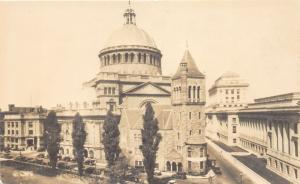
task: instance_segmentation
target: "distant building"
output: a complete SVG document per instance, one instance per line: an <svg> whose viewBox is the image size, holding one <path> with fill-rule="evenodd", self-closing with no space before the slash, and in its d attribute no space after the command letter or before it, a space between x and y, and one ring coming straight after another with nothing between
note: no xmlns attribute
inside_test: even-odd
<svg viewBox="0 0 300 184"><path fill-rule="evenodd" d="M247 108L239 110L238 114L239 118L240 127L239 131L240 145L243 148L258 154L261 155L265 155L267 159L267 168L295 183L300 183L300 179L299 175L300 171L300 153L299 149L300 143L300 135L299 131L300 127L300 92L296 93L291 93L279 95L256 99L254 103L249 104Z"/></svg>
<svg viewBox="0 0 300 184"><path fill-rule="evenodd" d="M249 84L237 74L232 72L226 72L220 77L216 80L214 84L209 90L209 94L210 102L206 110L206 127L206 135L211 138L222 142L229 145L238 145L239 139L238 128L239 130L239 119L237 114L238 110L247 106L247 95Z"/></svg>
<svg viewBox="0 0 300 184"><path fill-rule="evenodd" d="M13 149L18 150L37 150L43 147L43 133L44 121L46 117L46 110L41 107L16 107L13 105L9 105L9 111L3 112L4 116L3 123L4 121L4 147Z"/></svg>

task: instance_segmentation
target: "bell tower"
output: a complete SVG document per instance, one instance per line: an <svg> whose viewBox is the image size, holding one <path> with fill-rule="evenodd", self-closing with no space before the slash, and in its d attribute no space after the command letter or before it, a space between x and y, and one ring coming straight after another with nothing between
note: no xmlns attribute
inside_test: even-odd
<svg viewBox="0 0 300 184"><path fill-rule="evenodd" d="M177 147L181 147L181 153L183 157L183 166L184 170L190 173L197 173L202 174L206 173L207 146L205 140L204 132L205 126L205 113L204 108L206 100L205 97L205 77L199 70L197 66L188 49L187 48L180 63L177 71L172 78L172 84L171 82L172 90L172 105L174 109L174 114L177 114L176 123L178 134L181 138L178 142Z"/></svg>

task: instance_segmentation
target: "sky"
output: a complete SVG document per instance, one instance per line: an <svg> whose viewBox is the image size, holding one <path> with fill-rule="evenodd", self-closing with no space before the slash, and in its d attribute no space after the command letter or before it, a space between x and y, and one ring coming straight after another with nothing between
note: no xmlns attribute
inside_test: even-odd
<svg viewBox="0 0 300 184"><path fill-rule="evenodd" d="M249 98L251 99L291 92L300 91L300 1L296 0L273 1L263 0L202 0L196 1L132 1L131 5L137 14L136 20L137 26L143 29L154 38L156 44L163 54L162 63L162 70L164 75L170 75L174 74L186 48L186 43L201 72L206 75L206 90L208 90L216 79L226 71L234 71L250 83ZM41 105L45 107L50 107L70 102L90 100L96 97L93 89L83 89L83 83L92 79L100 71L98 55L112 32L123 25L123 13L128 5L128 1L57 2L52 2L0 2L0 108L7 109L7 104L15 104L19 106L32 106Z"/></svg>

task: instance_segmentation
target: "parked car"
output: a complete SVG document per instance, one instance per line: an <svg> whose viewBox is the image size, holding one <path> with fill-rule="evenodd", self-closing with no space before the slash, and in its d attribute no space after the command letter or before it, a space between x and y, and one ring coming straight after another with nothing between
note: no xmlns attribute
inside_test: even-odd
<svg viewBox="0 0 300 184"><path fill-rule="evenodd" d="M174 178L179 179L186 179L187 177L186 176L186 172L177 172L174 176Z"/></svg>
<svg viewBox="0 0 300 184"><path fill-rule="evenodd" d="M45 158L45 154L44 153L40 153L35 157L38 158Z"/></svg>
<svg viewBox="0 0 300 184"><path fill-rule="evenodd" d="M211 170L213 170L215 174L220 175L222 174L221 169L220 167L216 166L211 168L213 169Z"/></svg>
<svg viewBox="0 0 300 184"><path fill-rule="evenodd" d="M66 162L60 161L57 163L57 167L61 169L70 169L70 168Z"/></svg>
<svg viewBox="0 0 300 184"><path fill-rule="evenodd" d="M166 183L169 184L176 184L176 180L170 180Z"/></svg>
<svg viewBox="0 0 300 184"><path fill-rule="evenodd" d="M89 165L96 165L96 160L92 159L88 159L84 161L84 164Z"/></svg>
<svg viewBox="0 0 300 184"><path fill-rule="evenodd" d="M95 171L95 167L88 167L83 171L87 174L94 174L96 170Z"/></svg>
<svg viewBox="0 0 300 184"><path fill-rule="evenodd" d="M22 156L17 156L15 159L15 160L20 161L25 161L26 159L26 157Z"/></svg>
<svg viewBox="0 0 300 184"><path fill-rule="evenodd" d="M161 171L157 169L154 170L154 175L158 176L162 175Z"/></svg>
<svg viewBox="0 0 300 184"><path fill-rule="evenodd" d="M65 157L64 156L62 160L68 162L72 161L70 160L72 159L68 156Z"/></svg>

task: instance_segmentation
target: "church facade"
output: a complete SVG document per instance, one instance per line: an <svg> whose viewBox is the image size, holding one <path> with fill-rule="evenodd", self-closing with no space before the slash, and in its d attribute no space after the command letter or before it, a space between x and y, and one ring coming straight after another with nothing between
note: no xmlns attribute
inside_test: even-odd
<svg viewBox="0 0 300 184"><path fill-rule="evenodd" d="M136 15L133 9L129 7L124 14L125 21L123 26L118 30L113 33L99 54L100 66L100 72L91 80L85 83L84 86L95 88L96 100L87 108L74 108L68 111L62 110L58 112L59 120L62 125L62 133L64 138L61 147L61 156L73 156L71 136L72 122L72 118L78 110L82 116L85 123L88 136L86 144L86 156L97 160L97 162L105 164L105 160L102 142L102 128L107 111L111 110L115 115L120 117L119 127L120 129L120 147L132 166L142 166L143 157L139 148L142 143L141 136L141 130L143 127L143 115L145 106L148 102L152 104L159 123L159 128L162 138L157 155L157 161L156 166L159 170L172 172L181 171L196 174L204 174L206 171L207 149L207 145L204 138L205 120L204 108L205 104L205 77L198 69L188 49L186 50L175 75L171 76L166 76L162 74L161 64L162 53L157 47L153 39L143 30L138 27L135 20Z"/></svg>

